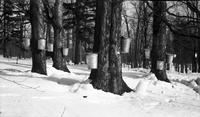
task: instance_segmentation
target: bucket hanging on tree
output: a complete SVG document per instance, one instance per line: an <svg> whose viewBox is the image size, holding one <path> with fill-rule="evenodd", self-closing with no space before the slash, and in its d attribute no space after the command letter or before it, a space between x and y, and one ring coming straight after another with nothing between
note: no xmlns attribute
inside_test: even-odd
<svg viewBox="0 0 200 117"><path fill-rule="evenodd" d="M98 54L96 53L88 53L86 56L86 63L88 64L88 68L91 69L97 69L98 63Z"/></svg>
<svg viewBox="0 0 200 117"><path fill-rule="evenodd" d="M164 61L160 61L158 60L156 64L157 64L157 70L163 70L164 68Z"/></svg>
<svg viewBox="0 0 200 117"><path fill-rule="evenodd" d="M167 61L168 63L172 63L173 61L174 55L172 54L167 53Z"/></svg>
<svg viewBox="0 0 200 117"><path fill-rule="evenodd" d="M175 53L173 57L176 58L176 54Z"/></svg>
<svg viewBox="0 0 200 117"><path fill-rule="evenodd" d="M71 48L73 47L73 41L71 40L69 40L69 44L68 47Z"/></svg>
<svg viewBox="0 0 200 117"><path fill-rule="evenodd" d="M146 59L150 59L150 50L151 49L148 48L144 49L145 53L145 57Z"/></svg>
<svg viewBox="0 0 200 117"><path fill-rule="evenodd" d="M197 52L195 52L195 58L197 58Z"/></svg>
<svg viewBox="0 0 200 117"><path fill-rule="evenodd" d="M47 46L47 51L49 52L53 52L53 43L48 43Z"/></svg>
<svg viewBox="0 0 200 117"><path fill-rule="evenodd" d="M69 48L64 47L63 50L63 54L64 56L68 56Z"/></svg>
<svg viewBox="0 0 200 117"><path fill-rule="evenodd" d="M126 38L122 37L121 40L121 53L128 53L129 51L131 40L131 38Z"/></svg>
<svg viewBox="0 0 200 117"><path fill-rule="evenodd" d="M24 45L25 49L28 49L30 46L30 39L28 38L26 38L22 41L24 41Z"/></svg>
<svg viewBox="0 0 200 117"><path fill-rule="evenodd" d="M44 39L39 39L38 42L38 49L41 50L45 50L46 44L46 40Z"/></svg>

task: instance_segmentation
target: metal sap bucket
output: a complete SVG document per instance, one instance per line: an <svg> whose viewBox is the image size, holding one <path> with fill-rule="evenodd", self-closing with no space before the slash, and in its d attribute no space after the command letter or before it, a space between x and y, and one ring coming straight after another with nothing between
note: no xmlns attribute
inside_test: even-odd
<svg viewBox="0 0 200 117"><path fill-rule="evenodd" d="M44 39L39 39L38 42L38 49L41 50L45 50L46 44L46 40Z"/></svg>
<svg viewBox="0 0 200 117"><path fill-rule="evenodd" d="M71 40L69 40L69 48L72 48L73 46L73 41Z"/></svg>
<svg viewBox="0 0 200 117"><path fill-rule="evenodd" d="M172 63L173 61L174 55L172 54L167 53L167 61L168 63Z"/></svg>
<svg viewBox="0 0 200 117"><path fill-rule="evenodd" d="M178 55L174 54L174 58L176 58L176 56Z"/></svg>
<svg viewBox="0 0 200 117"><path fill-rule="evenodd" d="M195 53L195 58L197 58L197 54L198 55L196 51Z"/></svg>
<svg viewBox="0 0 200 117"><path fill-rule="evenodd" d="M157 70L163 70L164 68L164 61L157 61L156 65L157 63Z"/></svg>
<svg viewBox="0 0 200 117"><path fill-rule="evenodd" d="M47 46L47 51L49 52L53 52L53 44L52 43L48 43Z"/></svg>
<svg viewBox="0 0 200 117"><path fill-rule="evenodd" d="M64 56L68 56L69 48L63 48L63 54Z"/></svg>
<svg viewBox="0 0 200 117"><path fill-rule="evenodd" d="M97 69L98 63L98 54L94 53L88 53L86 56L86 63L88 64L88 68L91 69Z"/></svg>
<svg viewBox="0 0 200 117"><path fill-rule="evenodd" d="M131 38L122 38L121 43L121 53L128 53L129 51L131 40Z"/></svg>
<svg viewBox="0 0 200 117"><path fill-rule="evenodd" d="M151 49L148 48L144 49L145 53L145 57L146 59L150 59L150 50Z"/></svg>
<svg viewBox="0 0 200 117"><path fill-rule="evenodd" d="M25 38L24 41L24 45L25 49L28 49L30 46L30 39L29 38Z"/></svg>

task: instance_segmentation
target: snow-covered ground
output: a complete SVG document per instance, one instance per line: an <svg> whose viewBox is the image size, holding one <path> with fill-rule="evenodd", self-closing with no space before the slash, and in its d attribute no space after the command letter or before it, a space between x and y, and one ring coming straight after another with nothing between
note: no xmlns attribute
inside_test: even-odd
<svg viewBox="0 0 200 117"><path fill-rule="evenodd" d="M168 83L157 81L154 75L149 73L149 70L139 69L133 69L123 68L123 77L126 82L136 92L126 93L120 96L94 89L87 81L90 70L88 70L86 65L72 66L68 66L72 73L66 73L55 69L51 67L52 63L49 59L47 67L48 75L46 76L30 72L31 66L31 59L20 60L17 65L15 59L6 59L1 56L0 61L0 117L200 117L200 96L198 93L199 86L195 81L200 75L200 74L183 74L172 72L174 73L168 73L169 78L174 82Z"/></svg>

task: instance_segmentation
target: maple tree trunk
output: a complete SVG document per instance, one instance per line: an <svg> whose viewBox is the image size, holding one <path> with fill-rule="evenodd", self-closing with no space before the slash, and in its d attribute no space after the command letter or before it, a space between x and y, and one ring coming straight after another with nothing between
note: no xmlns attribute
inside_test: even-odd
<svg viewBox="0 0 200 117"><path fill-rule="evenodd" d="M46 54L45 50L38 50L38 41L40 38L44 38L43 32L43 28L44 24L43 25L42 6L42 0L31 0L30 2L31 20L31 25L32 33L31 42L32 58L32 70L30 71L34 72L47 75L46 66Z"/></svg>
<svg viewBox="0 0 200 117"><path fill-rule="evenodd" d="M142 4L144 5L142 5L144 13L143 14L143 26L144 30L143 33L144 37L144 41L143 50L148 48L147 40L147 36L148 32L147 33L148 29L148 25L149 21L148 20L147 7L146 8L145 3ZM145 56L145 51L143 51L143 66L144 68L148 68L149 64L149 58L148 60Z"/></svg>
<svg viewBox="0 0 200 117"><path fill-rule="evenodd" d="M98 52L98 69L94 70L91 71L90 78L88 78L92 80L92 84L95 88L100 89L104 91L114 93L119 95L125 93L123 92L127 92L131 91L131 90L122 79L122 72L121 59L121 55L117 52L121 51L119 49L120 42L119 44L121 21L121 11L122 7L120 3L123 1L121 0L101 0L97 1L97 14L96 18L95 37L94 48L94 52Z"/></svg>
<svg viewBox="0 0 200 117"><path fill-rule="evenodd" d="M197 69L199 74L200 72L200 40L198 38L197 43L198 43L197 46L198 44L197 49L198 47L197 51L198 49L197 56L197 60L198 68ZM198 32L199 37L200 35L200 24L198 24L198 30L197 28ZM197 18L200 18L200 14L197 14Z"/></svg>
<svg viewBox="0 0 200 117"><path fill-rule="evenodd" d="M82 47L81 40L81 32L80 34L81 27L81 23L80 25L81 21L81 17L80 13L81 15L80 11L81 7L80 9L81 0L77 0L76 3L75 15L76 13L75 17L76 15L76 31L75 32L76 36L74 37L76 37L75 52L75 59L74 63L76 64L80 64L82 60L81 45Z"/></svg>
<svg viewBox="0 0 200 117"><path fill-rule="evenodd" d="M65 56L63 56L63 52L61 44L62 43L61 40L62 35L61 37L61 31L58 29L54 29L54 34L55 38L54 43L53 58L53 67L59 70L65 71L66 72L70 72L68 68L67 68Z"/></svg>
<svg viewBox="0 0 200 117"><path fill-rule="evenodd" d="M166 1L153 1L153 45L151 54L152 56L152 66L151 70L156 76L158 80L167 81L165 82L170 82L168 78L167 79L166 68L165 64L162 65L163 69L158 69L157 66L157 61L160 61L165 62L166 52L166 26L162 20L163 17L163 20L166 16L164 11L166 8Z"/></svg>
<svg viewBox="0 0 200 117"><path fill-rule="evenodd" d="M63 0L57 0L55 1L54 16L54 21L55 21L53 25L54 31L54 42L53 59L53 67L54 67L59 70L62 70L66 72L70 72L66 64L66 60L64 55L63 57L63 49L62 51L63 45L62 47L63 42L62 39L64 38L62 33L63 29L62 25L63 21L62 23L63 15Z"/></svg>

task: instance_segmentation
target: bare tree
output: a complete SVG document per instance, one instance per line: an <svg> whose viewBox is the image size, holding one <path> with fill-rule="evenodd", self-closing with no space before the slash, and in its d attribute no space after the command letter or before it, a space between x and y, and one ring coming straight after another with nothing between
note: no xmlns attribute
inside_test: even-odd
<svg viewBox="0 0 200 117"><path fill-rule="evenodd" d="M158 79L163 81L170 82L168 78L167 77L165 66L165 62L166 46L166 26L162 19L165 19L166 15L165 13L166 5L166 1L153 1L153 45L151 54L152 60L152 66L151 71L155 74Z"/></svg>
<svg viewBox="0 0 200 117"><path fill-rule="evenodd" d="M82 46L81 37L81 18L83 17L81 12L83 12L83 9L81 5L82 1L83 0L77 0L76 3L75 13L76 21L75 20L76 24L76 32L75 30L76 38L75 53L75 59L74 63L77 64L81 63L82 59L81 50Z"/></svg>
<svg viewBox="0 0 200 117"><path fill-rule="evenodd" d="M53 67L54 67L59 70L64 70L62 71L70 72L68 68L67 68L65 56L63 54L63 42L65 37L66 39L66 34L64 34L63 21L63 0L55 0L55 4L54 1L52 5L51 3L51 6L47 0L43 0L43 1L45 8L46 13L48 22L52 24L54 31L54 43L53 60Z"/></svg>
<svg viewBox="0 0 200 117"><path fill-rule="evenodd" d="M121 57L119 53L120 49L119 47L120 43L119 39L120 35L121 20L122 0L97 0L97 13L96 18L95 35L95 39L93 51L98 54L98 69L93 69L91 72L89 79L90 79L92 80L92 84L95 88L100 89L107 92L111 92L117 94L124 94L122 93L127 92L131 91L131 90L122 79L122 74Z"/></svg>
<svg viewBox="0 0 200 117"><path fill-rule="evenodd" d="M39 50L38 47L38 40L42 38L44 38L43 29L44 25L43 18L43 12L42 0L31 0L30 3L30 11L31 13L30 18L32 29L31 42L32 58L32 72L34 72L47 75L46 66L46 54L45 50Z"/></svg>

